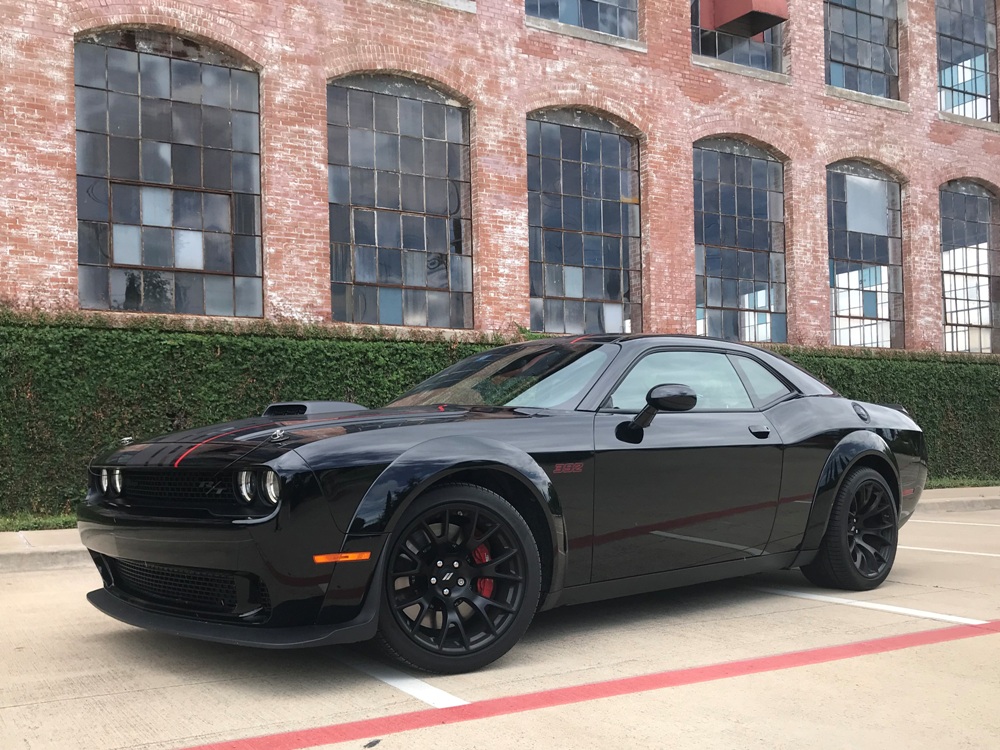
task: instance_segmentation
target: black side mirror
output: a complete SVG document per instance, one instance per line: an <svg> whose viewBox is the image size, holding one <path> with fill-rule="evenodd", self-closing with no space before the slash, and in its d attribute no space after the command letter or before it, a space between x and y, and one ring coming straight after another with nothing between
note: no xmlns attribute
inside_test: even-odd
<svg viewBox="0 0 1000 750"><path fill-rule="evenodd" d="M661 384L650 389L646 397L647 405L629 422L622 422L616 429L616 436L622 441L637 444L642 441L643 430L650 425L657 412L664 411L679 412L692 410L697 403L697 395L689 386L682 384Z"/></svg>

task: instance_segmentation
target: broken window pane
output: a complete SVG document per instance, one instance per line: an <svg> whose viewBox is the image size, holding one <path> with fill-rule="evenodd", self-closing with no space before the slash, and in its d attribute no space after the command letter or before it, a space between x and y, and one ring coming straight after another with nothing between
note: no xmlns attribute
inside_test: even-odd
<svg viewBox="0 0 1000 750"><path fill-rule="evenodd" d="M77 127L79 249L81 306L98 309L141 310L146 312L261 316L262 312L260 244L258 76L239 59L192 41L149 29L114 29L85 36L75 44ZM234 272L249 278L238 287L239 304L234 307ZM161 269L123 273L113 267L120 264ZM110 263L112 271L103 275L87 269ZM195 273L172 274L174 268L193 269ZM103 293L94 289L103 282ZM236 243L232 232L242 235Z"/></svg>

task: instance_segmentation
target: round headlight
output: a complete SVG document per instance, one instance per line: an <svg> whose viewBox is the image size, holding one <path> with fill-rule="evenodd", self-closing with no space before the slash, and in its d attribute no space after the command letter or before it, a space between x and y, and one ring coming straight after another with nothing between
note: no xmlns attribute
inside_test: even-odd
<svg viewBox="0 0 1000 750"><path fill-rule="evenodd" d="M123 485L123 475L120 469L115 468L110 471L110 486L112 494L119 495L122 493Z"/></svg>
<svg viewBox="0 0 1000 750"><path fill-rule="evenodd" d="M253 502L254 497L256 490L256 481L253 472L249 471L239 471L236 478L238 493L238 498L245 503L249 504Z"/></svg>
<svg viewBox="0 0 1000 750"><path fill-rule="evenodd" d="M106 468L101 470L100 475L100 489L103 494L107 494L110 485L109 476L109 472Z"/></svg>
<svg viewBox="0 0 1000 750"><path fill-rule="evenodd" d="M263 480L265 493L265 498L270 504L275 505L278 503L280 495L281 485L279 476L273 470L269 470L264 473Z"/></svg>

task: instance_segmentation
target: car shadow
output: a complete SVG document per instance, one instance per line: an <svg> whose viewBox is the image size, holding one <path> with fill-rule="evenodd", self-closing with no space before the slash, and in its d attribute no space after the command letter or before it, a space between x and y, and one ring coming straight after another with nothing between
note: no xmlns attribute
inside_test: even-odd
<svg viewBox="0 0 1000 750"><path fill-rule="evenodd" d="M115 670L143 673L143 681L178 683L211 682L239 682L241 690L252 695L331 695L356 690L359 684L370 679L346 662L369 661L397 667L374 642L300 649L272 650L201 641L122 625L86 635L87 646L115 656ZM665 626L675 622L719 621L745 605L769 595L755 590L754 585L802 586L801 574L794 572L766 574L565 607L539 613L513 653L530 659L530 651L549 642L582 639L593 641L620 634L623 628L641 629L648 625ZM414 670L415 677L428 676Z"/></svg>

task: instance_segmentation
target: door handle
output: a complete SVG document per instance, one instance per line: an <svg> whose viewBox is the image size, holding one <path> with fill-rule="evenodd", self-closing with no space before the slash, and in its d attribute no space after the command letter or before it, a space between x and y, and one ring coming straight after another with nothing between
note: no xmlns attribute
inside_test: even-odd
<svg viewBox="0 0 1000 750"><path fill-rule="evenodd" d="M748 429L756 438L765 439L770 436L770 427L766 425L750 425Z"/></svg>

